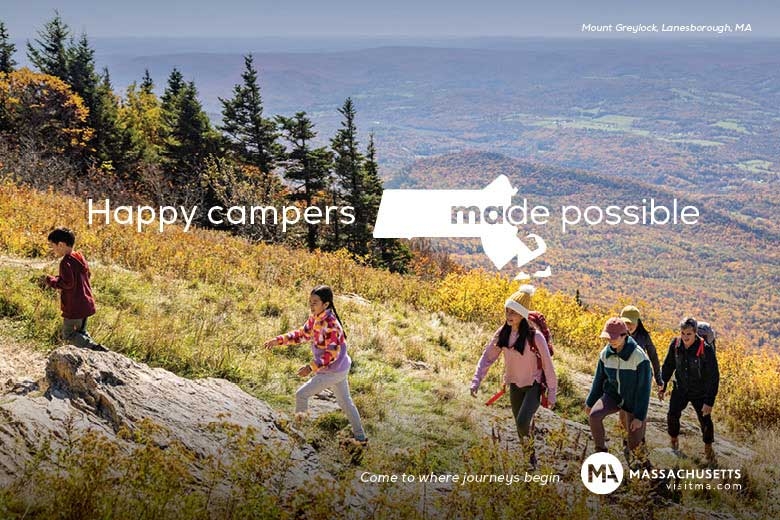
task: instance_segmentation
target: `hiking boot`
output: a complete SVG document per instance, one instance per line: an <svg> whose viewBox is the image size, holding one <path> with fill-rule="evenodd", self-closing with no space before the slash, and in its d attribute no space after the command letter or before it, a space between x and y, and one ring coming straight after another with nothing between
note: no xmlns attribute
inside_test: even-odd
<svg viewBox="0 0 780 520"><path fill-rule="evenodd" d="M675 452L679 452L679 446L678 437L670 437L670 445L671 449Z"/></svg>
<svg viewBox="0 0 780 520"><path fill-rule="evenodd" d="M351 449L358 448L364 448L368 446L368 438L358 439L354 437L350 437L345 439L341 442L341 447L348 449L353 448Z"/></svg>
<svg viewBox="0 0 780 520"><path fill-rule="evenodd" d="M714 451L712 443L705 443L705 457L708 464L713 465L717 464L717 459Z"/></svg>

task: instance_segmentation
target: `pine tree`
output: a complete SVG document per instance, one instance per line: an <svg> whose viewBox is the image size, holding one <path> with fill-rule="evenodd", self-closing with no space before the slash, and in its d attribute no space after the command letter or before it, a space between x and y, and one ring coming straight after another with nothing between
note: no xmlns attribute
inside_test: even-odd
<svg viewBox="0 0 780 520"><path fill-rule="evenodd" d="M167 113L174 113L176 110L176 103L181 92L185 88L185 84L182 73L178 69L174 68L169 76L167 85L162 97L161 98L163 109Z"/></svg>
<svg viewBox="0 0 780 520"><path fill-rule="evenodd" d="M154 83L152 78L151 78L149 70L145 69L144 75L140 86L141 92L148 94L153 93L154 87Z"/></svg>
<svg viewBox="0 0 780 520"><path fill-rule="evenodd" d="M10 42L10 38L5 25L1 20L0 22L0 73L9 73L13 71L16 64L13 58L16 48L14 44Z"/></svg>
<svg viewBox="0 0 780 520"><path fill-rule="evenodd" d="M365 173L363 169L363 158L358 149L357 132L355 120L356 112L351 98L347 98L339 111L343 117L342 126L331 141L331 146L335 156L334 165L334 171L340 205L351 206L354 210L355 222L343 232L339 228L334 229L334 244L336 248L345 246L350 252L362 256L367 255L370 238L363 193L365 186Z"/></svg>
<svg viewBox="0 0 780 520"><path fill-rule="evenodd" d="M236 158L244 163L259 168L263 176L263 203L268 203L271 195L272 173L277 159L284 149L277 143L276 125L273 120L264 118L262 100L258 79L258 72L254 67L252 54L244 57L245 69L241 76L243 82L234 86L232 99L219 98L222 105L223 125L220 129L227 135Z"/></svg>
<svg viewBox="0 0 780 520"><path fill-rule="evenodd" d="M27 41L27 56L40 72L57 77L67 82L69 78L68 63L68 50L67 43L70 32L69 28L62 20L59 13L55 10L55 18L46 24L39 34L40 38L35 40L37 47Z"/></svg>
<svg viewBox="0 0 780 520"><path fill-rule="evenodd" d="M373 237L373 227L376 221L383 191L383 184L379 172L373 133L370 133L363 169L364 173L364 182L363 201L368 235ZM405 273L412 258L411 249L398 239L372 239L371 261L374 266L386 268L393 272Z"/></svg>
<svg viewBox="0 0 780 520"><path fill-rule="evenodd" d="M104 68L102 76L94 94L93 107L90 120L95 131L95 139L93 144L96 157L103 167L110 169L114 169L126 174L132 163L139 161L141 153L139 149L133 145L132 133L130 129L120 123L119 114L119 98L114 94L108 70Z"/></svg>
<svg viewBox="0 0 780 520"><path fill-rule="evenodd" d="M209 120L197 98L197 91L194 82L184 83L180 74L175 68L169 79L168 87L163 97L163 117L167 133L164 143L163 153L172 185L179 188L192 188L207 157L217 151L218 138L212 129Z"/></svg>
<svg viewBox="0 0 780 520"><path fill-rule="evenodd" d="M284 177L294 183L294 190L289 197L293 200L304 201L307 207L314 206L316 195L325 189L332 163L332 154L325 148L310 149L310 142L317 136L313 124L305 112L298 112L291 118L279 116L276 118L284 138L290 144L291 149L283 155L285 170ZM318 233L318 224L307 224L307 247L311 252L317 247Z"/></svg>
<svg viewBox="0 0 780 520"><path fill-rule="evenodd" d="M71 45L67 50L67 77L63 79L70 84L72 89L82 97L87 105L91 112L95 112L95 104L99 81L100 81L95 69L94 56L94 51L90 46L86 34L82 33L78 41L75 45Z"/></svg>

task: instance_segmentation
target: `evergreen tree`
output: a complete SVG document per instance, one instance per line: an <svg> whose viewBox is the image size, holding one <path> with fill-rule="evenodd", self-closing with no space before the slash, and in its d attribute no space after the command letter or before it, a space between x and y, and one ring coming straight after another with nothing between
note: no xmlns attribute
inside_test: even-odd
<svg viewBox="0 0 780 520"><path fill-rule="evenodd" d="M154 89L154 83L152 78L151 78L149 70L145 68L145 72L140 87L142 93L148 94L152 94Z"/></svg>
<svg viewBox="0 0 780 520"><path fill-rule="evenodd" d="M95 139L93 144L96 156L103 166L127 174L131 165L140 159L140 150L133 145L132 132L128 127L120 123L119 114L119 98L114 94L108 69L104 68L103 73L95 92L90 120L95 131Z"/></svg>
<svg viewBox="0 0 780 520"><path fill-rule="evenodd" d="M363 200L365 211L368 236L373 236L373 228L376 221L383 191L383 184L379 174L373 133L370 133L363 169L364 173L364 183ZM382 267L394 272L405 273L413 255L409 247L397 239L372 239L372 264L377 267Z"/></svg>
<svg viewBox="0 0 780 520"><path fill-rule="evenodd" d="M13 58L16 48L14 44L10 42L10 38L5 25L1 20L0 22L0 73L9 73L13 71L16 64Z"/></svg>
<svg viewBox="0 0 780 520"><path fill-rule="evenodd" d="M317 195L325 189L332 163L332 154L325 148L311 149L310 142L317 136L313 124L305 112L298 112L291 118L279 116L276 118L284 138L290 145L290 151L283 154L285 165L285 178L295 184L290 199L304 201L307 207L313 206ZM317 247L317 237L318 224L307 224L307 247L311 251Z"/></svg>
<svg viewBox="0 0 780 520"><path fill-rule="evenodd" d="M197 91L194 82L184 83L180 74L175 68L169 79L168 87L163 97L163 118L167 132L164 142L163 152L169 177L174 187L183 188L192 188L207 157L217 151L218 138L212 129L209 120L197 98Z"/></svg>
<svg viewBox="0 0 780 520"><path fill-rule="evenodd" d="M37 47L27 41L27 56L40 72L57 77L67 82L69 78L68 63L68 50L67 43L70 32L69 28L62 20L59 13L55 10L55 18L46 24L39 34L40 38L35 40Z"/></svg>
<svg viewBox="0 0 780 520"><path fill-rule="evenodd" d="M243 82L234 86L232 99L219 99L222 104L223 125L221 129L228 137L233 152L238 160L257 167L263 175L263 204L268 202L273 181L271 177L277 157L282 153L283 149L276 141L277 135L274 121L263 117L262 99L258 82L258 72L254 67L252 54L244 57L245 69L241 76Z"/></svg>
<svg viewBox="0 0 780 520"><path fill-rule="evenodd" d="M90 46L86 34L83 33L75 45L71 45L67 50L67 77L63 79L70 85L72 89L82 97L91 113L95 111L96 97L100 79L95 70L94 55L94 51Z"/></svg>
<svg viewBox="0 0 780 520"><path fill-rule="evenodd" d="M169 76L167 85L162 97L161 98L163 110L167 113L174 113L176 110L176 106L177 100L181 92L184 88L185 84L182 73L178 69L174 68Z"/></svg>
<svg viewBox="0 0 780 520"><path fill-rule="evenodd" d="M335 156L334 165L334 171L340 205L354 207L355 222L343 231L338 228L334 228L333 247L346 247L350 252L362 256L366 255L371 237L368 228L365 201L363 194L365 187L365 173L363 169L363 158L358 149L357 132L355 120L356 112L351 98L347 98L339 111L343 115L342 126L331 141L331 146Z"/></svg>

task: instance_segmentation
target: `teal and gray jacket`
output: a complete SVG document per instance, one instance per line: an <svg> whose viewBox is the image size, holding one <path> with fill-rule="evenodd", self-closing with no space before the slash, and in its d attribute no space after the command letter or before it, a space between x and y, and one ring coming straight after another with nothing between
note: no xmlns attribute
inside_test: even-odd
<svg viewBox="0 0 780 520"><path fill-rule="evenodd" d="M609 344L601 351L591 390L586 401L587 407L593 407L602 396L608 395L618 403L620 408L632 414L637 419L644 421L646 418L651 389L652 371L648 356L636 343L631 337L627 337L625 344L619 354Z"/></svg>

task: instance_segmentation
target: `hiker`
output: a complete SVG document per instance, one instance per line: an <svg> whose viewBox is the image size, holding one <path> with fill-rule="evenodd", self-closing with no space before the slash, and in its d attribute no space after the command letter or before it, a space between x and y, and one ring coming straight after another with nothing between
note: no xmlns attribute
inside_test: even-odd
<svg viewBox="0 0 780 520"><path fill-rule="evenodd" d="M630 454L643 442L650 395L652 376L650 362L646 354L629 335L625 322L621 318L615 317L607 320L600 337L607 339L608 343L600 353L595 374L590 392L586 400L585 412L588 416L596 452L607 452L603 418L621 410L625 411L624 428L629 435L625 455L630 465Z"/></svg>
<svg viewBox="0 0 780 520"><path fill-rule="evenodd" d="M314 360L300 368L297 373L302 378L314 373L313 377L296 391L296 418L301 419L307 412L309 398L326 389L331 388L339 406L346 414L352 428L353 440L360 445L366 444L367 440L358 411L351 398L347 378L352 361L347 352L346 335L334 304L334 296L331 288L324 285L318 285L311 292L309 298L310 316L300 329L294 330L265 342L264 346L269 349L279 345L290 345L310 341Z"/></svg>
<svg viewBox="0 0 780 520"><path fill-rule="evenodd" d="M661 377L661 372L658 354L655 346L649 333L645 327L642 321L639 309L632 305L627 305L621 311L620 316L626 324L629 334L634 340L645 352L650 360L653 371L653 378L659 391L663 384Z"/></svg>
<svg viewBox="0 0 780 520"><path fill-rule="evenodd" d="M62 227L53 230L48 236L48 243L53 254L61 257L58 276L42 275L41 280L42 285L60 290L62 316L63 318L62 337L65 342L82 348L105 352L107 348L93 340L87 331L87 318L95 314L96 310L90 282L91 272L83 255L73 249L75 242L75 233L67 228Z"/></svg>
<svg viewBox="0 0 780 520"><path fill-rule="evenodd" d="M703 441L705 445L705 457L709 463L715 463L715 454L712 446L714 439L714 427L711 414L718 391L719 383L719 371L714 348L697 334L697 321L691 317L687 317L680 324L680 337L673 339L662 367L663 388L659 392L659 399L663 400L667 385L674 373L675 380L669 401L669 410L667 416L667 425L671 448L675 451L679 450L680 416L690 401L695 411L701 428Z"/></svg>
<svg viewBox="0 0 780 520"><path fill-rule="evenodd" d="M503 352L505 364L504 385L508 384L512 411L520 440L530 436L533 417L539 406L543 391L543 385L547 387L548 408L553 408L556 399L557 381L553 363L544 335L530 324L528 319L534 290L533 286L523 285L505 301L505 322L495 333L486 346L478 364L470 386L471 397L476 397L480 385L490 367ZM535 465L535 457L532 453L531 462Z"/></svg>

